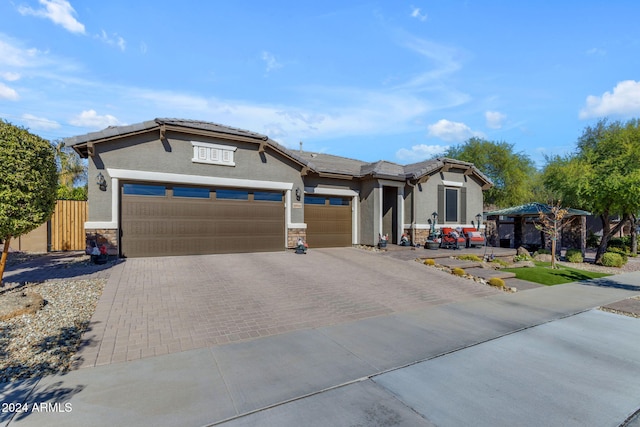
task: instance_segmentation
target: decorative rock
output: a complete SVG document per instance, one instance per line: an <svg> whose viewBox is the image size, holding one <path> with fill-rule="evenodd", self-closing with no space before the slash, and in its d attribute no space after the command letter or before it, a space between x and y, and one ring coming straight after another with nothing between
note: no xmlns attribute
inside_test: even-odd
<svg viewBox="0 0 640 427"><path fill-rule="evenodd" d="M520 247L518 248L517 249L517 255L525 255L530 256L530 255L529 251L525 248L524 247Z"/></svg>
<svg viewBox="0 0 640 427"><path fill-rule="evenodd" d="M550 254L539 254L534 257L535 262L536 261L543 262L551 262L552 260L552 255Z"/></svg>
<svg viewBox="0 0 640 427"><path fill-rule="evenodd" d="M513 268L524 267L535 267L535 265L533 261L527 260L525 261L519 261L515 263L514 262Z"/></svg>
<svg viewBox="0 0 640 427"><path fill-rule="evenodd" d="M12 294L32 293L40 295L47 302L42 309L30 314L22 314L0 322L0 347L4 355L0 360L0 383L68 371L72 366L72 357L77 351L81 341L81 335L87 329L106 281L102 279L82 280L65 279L49 281L37 284L25 284L26 290L19 289L0 295L0 300L5 300Z"/></svg>
<svg viewBox="0 0 640 427"><path fill-rule="evenodd" d="M33 292L19 292L12 292L0 298L0 321L9 319L24 314L32 314L41 309L44 305L44 300L41 295Z"/></svg>

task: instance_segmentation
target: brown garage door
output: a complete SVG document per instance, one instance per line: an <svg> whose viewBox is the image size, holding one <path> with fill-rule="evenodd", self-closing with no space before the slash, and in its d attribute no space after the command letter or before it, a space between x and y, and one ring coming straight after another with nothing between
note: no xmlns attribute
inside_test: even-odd
<svg viewBox="0 0 640 427"><path fill-rule="evenodd" d="M352 220L351 199L341 197L305 196L305 200L304 215L307 226L307 242L311 248L328 247L340 247L351 246L352 242Z"/></svg>
<svg viewBox="0 0 640 427"><path fill-rule="evenodd" d="M282 193L241 189L220 189L131 183L123 185L121 217L122 230L120 246L122 256L133 257L273 251L284 250L284 206Z"/></svg>

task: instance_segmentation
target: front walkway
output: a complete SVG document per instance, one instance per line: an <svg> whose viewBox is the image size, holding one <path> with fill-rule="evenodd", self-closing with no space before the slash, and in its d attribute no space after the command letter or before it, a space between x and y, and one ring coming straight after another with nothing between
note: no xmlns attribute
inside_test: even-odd
<svg viewBox="0 0 640 427"><path fill-rule="evenodd" d="M290 331L320 327L496 294L502 291L426 267L412 260L405 261L354 248L312 249L305 256L289 252L215 255L129 259L111 269L111 275L92 319L91 331L85 334L83 346L77 355L82 367L114 363L280 334Z"/></svg>

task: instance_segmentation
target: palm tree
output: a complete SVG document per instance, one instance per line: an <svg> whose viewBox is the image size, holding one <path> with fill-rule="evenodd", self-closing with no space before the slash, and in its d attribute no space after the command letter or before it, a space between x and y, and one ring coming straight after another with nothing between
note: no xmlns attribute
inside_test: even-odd
<svg viewBox="0 0 640 427"><path fill-rule="evenodd" d="M56 153L56 161L59 173L59 186L65 187L70 190L73 190L74 185L86 180L86 176L87 172L86 167L83 163L78 154L69 147L67 147L63 141L57 141L53 143Z"/></svg>

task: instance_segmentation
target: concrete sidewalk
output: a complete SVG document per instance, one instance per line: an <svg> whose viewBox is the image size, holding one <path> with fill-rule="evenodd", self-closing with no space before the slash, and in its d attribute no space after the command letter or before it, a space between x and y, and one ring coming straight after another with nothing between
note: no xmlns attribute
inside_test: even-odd
<svg viewBox="0 0 640 427"><path fill-rule="evenodd" d="M11 384L0 390L0 401L28 403L25 413L0 413L0 422L12 426L34 425L63 426L110 425L197 426L225 422L234 425L606 425L616 426L640 406L640 320L589 309L640 294L640 273L630 273L581 284L577 283L534 289L514 294L501 294L325 327L303 330L247 341L73 371L67 374Z"/></svg>

